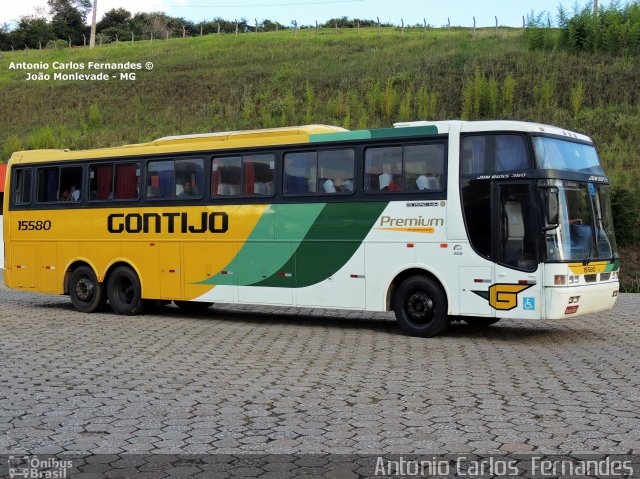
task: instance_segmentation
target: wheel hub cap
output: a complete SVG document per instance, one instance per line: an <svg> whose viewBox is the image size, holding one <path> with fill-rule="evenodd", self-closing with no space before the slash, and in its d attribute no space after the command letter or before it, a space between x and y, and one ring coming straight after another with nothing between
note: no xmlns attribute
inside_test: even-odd
<svg viewBox="0 0 640 479"><path fill-rule="evenodd" d="M433 300L424 292L416 292L409 297L406 304L406 310L407 314L412 321L418 323L428 323L433 318L434 312Z"/></svg>
<svg viewBox="0 0 640 479"><path fill-rule="evenodd" d="M90 280L86 278L82 278L76 285L76 294L79 299L83 301L89 301L93 297L95 286Z"/></svg>

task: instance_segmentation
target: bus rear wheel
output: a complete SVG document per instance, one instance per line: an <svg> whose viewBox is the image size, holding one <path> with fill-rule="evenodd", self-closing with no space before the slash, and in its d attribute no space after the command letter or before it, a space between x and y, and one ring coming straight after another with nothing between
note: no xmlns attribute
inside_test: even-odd
<svg viewBox="0 0 640 479"><path fill-rule="evenodd" d="M104 284L99 283L93 269L87 266L80 266L72 272L69 282L69 294L72 304L78 311L86 313L91 313L102 308L106 302L106 298Z"/></svg>
<svg viewBox="0 0 640 479"><path fill-rule="evenodd" d="M113 311L118 314L125 315L134 315L142 313L144 309L144 303L142 299L141 285L137 275L129 266L119 266L113 271L109 277L107 285L107 294L110 305Z"/></svg>
<svg viewBox="0 0 640 479"><path fill-rule="evenodd" d="M475 317L469 316L471 317L462 317L463 321L470 325L475 326L483 327L492 325L498 322L502 318L480 317Z"/></svg>
<svg viewBox="0 0 640 479"><path fill-rule="evenodd" d="M421 276L413 276L403 281L394 294L394 309L397 320L402 330L413 336L430 337L437 335L445 331L449 323L447 316L447 302L446 295L442 289L436 282L429 278Z"/></svg>

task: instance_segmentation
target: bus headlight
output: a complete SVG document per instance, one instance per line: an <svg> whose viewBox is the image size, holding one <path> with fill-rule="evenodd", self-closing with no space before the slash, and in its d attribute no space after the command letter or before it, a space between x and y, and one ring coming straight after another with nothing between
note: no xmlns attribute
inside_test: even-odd
<svg viewBox="0 0 640 479"><path fill-rule="evenodd" d="M616 280L618 279L618 271L613 271L611 274L611 279Z"/></svg>
<svg viewBox="0 0 640 479"><path fill-rule="evenodd" d="M577 275L569 275L568 278L568 284L578 284L579 282L579 276Z"/></svg>
<svg viewBox="0 0 640 479"><path fill-rule="evenodd" d="M554 285L565 285L567 280L567 277L564 275L555 275L554 278Z"/></svg>

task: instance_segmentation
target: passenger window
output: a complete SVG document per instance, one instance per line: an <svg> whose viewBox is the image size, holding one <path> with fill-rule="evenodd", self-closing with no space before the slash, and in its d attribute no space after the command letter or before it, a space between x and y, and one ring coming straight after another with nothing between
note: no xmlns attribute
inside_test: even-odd
<svg viewBox="0 0 640 479"><path fill-rule="evenodd" d="M152 161L148 163L148 167L146 193L146 198L173 198L175 190L174 167L174 163L171 159L167 161Z"/></svg>
<svg viewBox="0 0 640 479"><path fill-rule="evenodd" d="M82 188L82 167L54 167L38 169L37 202L80 202L82 198L81 186Z"/></svg>
<svg viewBox="0 0 640 479"><path fill-rule="evenodd" d="M284 158L284 192L288 194L304 194L317 192L317 151L309 152L287 153Z"/></svg>
<svg viewBox="0 0 640 479"><path fill-rule="evenodd" d="M242 159L239 155L235 157L215 158L212 161L211 192L211 196L240 196L242 191L241 189L242 169Z"/></svg>
<svg viewBox="0 0 640 479"><path fill-rule="evenodd" d="M25 204L29 204L31 201L31 169L19 169L15 171L14 178L14 204L18 205Z"/></svg>
<svg viewBox="0 0 640 479"><path fill-rule="evenodd" d="M525 139L522 135L471 135L464 138L462 142L462 160L461 171L463 175L491 174L496 172L517 171L531 168L531 163L528 154Z"/></svg>
<svg viewBox="0 0 640 479"><path fill-rule="evenodd" d="M441 143L411 145L403 147L378 147L365 149L365 190L371 192L435 192L444 190L445 146Z"/></svg>
<svg viewBox="0 0 640 479"><path fill-rule="evenodd" d="M250 196L272 196L274 193L274 180L275 156L271 154L266 154L262 155L252 155L243 157L243 194Z"/></svg>
<svg viewBox="0 0 640 479"><path fill-rule="evenodd" d="M445 157L445 149L443 144L428 144L426 145L414 145L404 147L403 155L404 163L404 191L441 191L443 188L443 181Z"/></svg>
<svg viewBox="0 0 640 479"><path fill-rule="evenodd" d="M365 150L365 191L371 192L392 191L400 191L402 180L402 147L374 147Z"/></svg>
<svg viewBox="0 0 640 479"><path fill-rule="evenodd" d="M146 198L177 198L181 199L198 198L202 197L202 192L204 188L204 159L181 159L179 160L170 160L152 161L148 163L148 167L146 193Z"/></svg>
<svg viewBox="0 0 640 479"><path fill-rule="evenodd" d="M354 175L355 153L353 149L347 149L343 150L327 150L318 152L318 192L330 194L351 193L354 191Z"/></svg>
<svg viewBox="0 0 640 479"><path fill-rule="evenodd" d="M354 191L354 173L355 151L350 149L342 150L327 150L293 153L285 154L284 190L285 194L305 194L309 193L324 194L347 194Z"/></svg>
<svg viewBox="0 0 640 479"><path fill-rule="evenodd" d="M90 191L89 201L122 200L134 200L138 198L140 169L136 163L115 164L115 169L113 163L108 163L104 164L97 164L91 165L89 169Z"/></svg>
<svg viewBox="0 0 640 479"><path fill-rule="evenodd" d="M182 199L197 198L201 198L204 190L204 159L184 159L175 161L176 188L175 192L177 197Z"/></svg>

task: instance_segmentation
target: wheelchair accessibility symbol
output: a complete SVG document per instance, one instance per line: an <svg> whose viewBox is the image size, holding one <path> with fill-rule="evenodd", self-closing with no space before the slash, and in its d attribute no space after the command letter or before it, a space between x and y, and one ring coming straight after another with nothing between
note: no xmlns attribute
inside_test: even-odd
<svg viewBox="0 0 640 479"><path fill-rule="evenodd" d="M523 309L526 310L535 310L535 298L531 297L523 297Z"/></svg>

